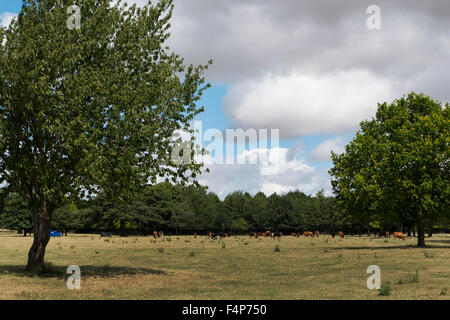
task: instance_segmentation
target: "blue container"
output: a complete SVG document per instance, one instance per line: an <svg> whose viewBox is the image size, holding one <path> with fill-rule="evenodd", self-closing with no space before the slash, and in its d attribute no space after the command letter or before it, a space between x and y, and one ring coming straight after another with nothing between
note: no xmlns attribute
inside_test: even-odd
<svg viewBox="0 0 450 320"><path fill-rule="evenodd" d="M62 233L58 231L50 231L50 237L61 237L62 235Z"/></svg>

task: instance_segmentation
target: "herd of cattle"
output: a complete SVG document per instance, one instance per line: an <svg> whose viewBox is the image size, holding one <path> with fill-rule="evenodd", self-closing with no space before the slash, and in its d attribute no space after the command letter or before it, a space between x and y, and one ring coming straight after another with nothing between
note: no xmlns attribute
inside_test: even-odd
<svg viewBox="0 0 450 320"><path fill-rule="evenodd" d="M263 232L250 232L249 235L251 238L255 238L263 237L275 239L276 238L281 238L284 234L281 232L276 232L267 231ZM210 239L214 239L218 237L223 238L231 237L231 232L220 232L218 233L208 232L207 235ZM309 237L313 238L315 237L319 238L320 234L319 231L311 232L313 231L304 231L303 234L304 237ZM393 232L393 238L403 239L404 240L406 239L405 235L401 232ZM164 236L164 233L161 231L154 231L153 236L155 239ZM379 237L386 237L386 238L390 237L390 231L382 231L379 233ZM299 232L295 233L291 233L291 236L300 238L301 234L302 233ZM344 238L344 234L341 230L337 234L342 240ZM335 232L331 232L331 236L334 238L336 234ZM198 233L194 233L194 238L198 238Z"/></svg>

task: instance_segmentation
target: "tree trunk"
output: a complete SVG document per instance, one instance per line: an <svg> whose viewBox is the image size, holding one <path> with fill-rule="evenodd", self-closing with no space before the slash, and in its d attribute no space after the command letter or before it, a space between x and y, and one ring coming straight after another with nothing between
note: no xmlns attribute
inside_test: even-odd
<svg viewBox="0 0 450 320"><path fill-rule="evenodd" d="M421 213L419 212L417 216L417 222L416 220L417 225L418 243L418 247L425 247L425 231L423 223L423 218Z"/></svg>
<svg viewBox="0 0 450 320"><path fill-rule="evenodd" d="M29 251L27 265L26 270L34 274L40 274L45 271L45 265L44 260L45 250L48 243L50 239L50 212L48 206L48 202L44 200L42 204L41 208L33 210L33 226L34 240L32 245Z"/></svg>

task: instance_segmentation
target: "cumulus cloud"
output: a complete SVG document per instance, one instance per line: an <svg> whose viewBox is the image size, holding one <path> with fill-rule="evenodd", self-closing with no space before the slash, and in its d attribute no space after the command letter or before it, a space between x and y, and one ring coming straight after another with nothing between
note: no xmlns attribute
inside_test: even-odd
<svg viewBox="0 0 450 320"><path fill-rule="evenodd" d="M361 120L373 116L378 102L389 101L393 96L393 84L387 79L379 78L365 70L350 70L318 75L299 72L294 72L285 76L269 74L263 78L233 85L224 100L224 108L227 115L236 127L255 128L259 127L280 129L280 135L285 138L293 138L318 133L344 133L355 129Z"/></svg>
<svg viewBox="0 0 450 320"><path fill-rule="evenodd" d="M338 136L333 139L327 139L321 143L310 152L308 156L311 160L316 161L330 161L331 157L331 151L338 154L345 152L345 142L342 137Z"/></svg>
<svg viewBox="0 0 450 320"><path fill-rule="evenodd" d="M307 164L304 159L300 159L296 158L292 159L288 157L289 152L289 148L280 148L266 149L262 148L258 149L247 150L236 156L234 164L216 164L212 161L205 160L210 171L209 173L204 173L199 177L199 182L210 187L210 190L215 192L223 199L227 194L236 190L243 190L254 194L261 191L268 195L275 193L279 194L290 191L299 190L308 194L313 194L318 190L323 188L330 195L331 189L328 175L326 170L320 170ZM252 164L240 160L247 159L252 154L257 154L262 161Z"/></svg>

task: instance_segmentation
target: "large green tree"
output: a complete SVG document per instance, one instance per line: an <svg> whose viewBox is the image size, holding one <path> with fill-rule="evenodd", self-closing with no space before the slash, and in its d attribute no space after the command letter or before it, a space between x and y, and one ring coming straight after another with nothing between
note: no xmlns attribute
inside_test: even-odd
<svg viewBox="0 0 450 320"><path fill-rule="evenodd" d="M409 224L411 220L416 224L418 236L418 246L425 246L425 226L440 219L449 219L450 179L450 131L449 104L443 105L427 96L413 92L408 95L389 104L379 104L375 117L371 120L362 122L360 130L356 133L356 137L347 145L343 154L331 154L334 166L330 171L333 189L338 201L354 219L369 221L378 221L384 224Z"/></svg>
<svg viewBox="0 0 450 320"><path fill-rule="evenodd" d="M196 104L206 86L203 75L206 66L186 66L180 56L172 53L165 43L170 35L169 30L173 7L172 0L161 0L140 8L109 0L24 0L19 17L6 28L0 27L0 178L28 202L33 216L34 240L28 256L27 270L38 274L44 270L44 256L49 237L52 214L67 198L76 199L103 192L111 196L115 208L131 199L144 184L156 182L158 177L170 178L175 181L184 181L199 173L201 166L191 161L175 161L171 155L175 145L173 133L182 130L192 131L189 122L203 109ZM67 20L72 18L66 12L71 5L77 5L80 10L81 28L68 28Z"/></svg>
<svg viewBox="0 0 450 320"><path fill-rule="evenodd" d="M32 216L26 202L17 194L10 194L6 197L3 210L0 213L0 227L15 230L20 230L24 232L24 236L31 231L32 227Z"/></svg>

